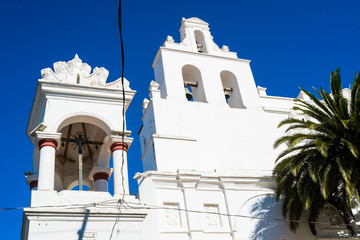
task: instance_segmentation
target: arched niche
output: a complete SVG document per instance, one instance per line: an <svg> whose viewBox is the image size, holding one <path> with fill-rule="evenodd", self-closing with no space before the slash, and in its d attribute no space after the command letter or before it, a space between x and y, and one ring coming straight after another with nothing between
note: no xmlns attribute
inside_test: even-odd
<svg viewBox="0 0 360 240"><path fill-rule="evenodd" d="M224 96L226 93L229 98L226 100L228 104L231 108L240 108L244 109L245 107L243 103L237 79L235 75L231 72L226 70L220 73L221 80L224 92Z"/></svg>
<svg viewBox="0 0 360 240"><path fill-rule="evenodd" d="M66 189L67 190L75 190L76 187L77 189L79 185L79 181L78 180L74 180L76 181L71 182ZM93 185L91 181L85 180L87 181L83 181L83 186L86 191L87 187L90 191L93 187Z"/></svg>
<svg viewBox="0 0 360 240"><path fill-rule="evenodd" d="M79 154L78 145L71 141L80 136L87 141L83 146L82 153L82 163L83 169L82 173L83 185L85 185L91 189L93 188L93 183L89 175L94 166L108 167L110 159L110 152L105 150L105 145L108 139L108 133L110 128L102 121L93 117L86 117L82 115L80 116L75 116L64 120L58 127L58 132L61 133L61 143L56 152L55 177L55 186L57 191L73 189L78 184L79 174Z"/></svg>
<svg viewBox="0 0 360 240"><path fill-rule="evenodd" d="M56 132L57 132L65 126L75 123L79 122L88 123L96 126L102 129L107 135L111 135L111 130L112 128L109 122L102 118L101 116L86 112L82 113L80 113L70 114L65 116L57 122L56 127L55 125Z"/></svg>
<svg viewBox="0 0 360 240"><path fill-rule="evenodd" d="M182 74L185 88L184 87L184 92L185 94L185 89L187 86L191 90L193 97L193 101L202 102L206 102L206 97L203 84L201 73L199 69L192 65L184 65L182 69Z"/></svg>
<svg viewBox="0 0 360 240"><path fill-rule="evenodd" d="M207 53L207 48L205 40L204 35L200 30L195 30L194 33L197 49L198 52L203 53Z"/></svg>

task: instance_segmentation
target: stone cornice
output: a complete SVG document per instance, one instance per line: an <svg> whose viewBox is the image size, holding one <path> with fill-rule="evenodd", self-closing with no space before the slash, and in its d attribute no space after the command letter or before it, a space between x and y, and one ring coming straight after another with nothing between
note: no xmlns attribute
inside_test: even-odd
<svg viewBox="0 0 360 240"><path fill-rule="evenodd" d="M165 183L173 182L177 182L184 188L197 188L205 190L238 189L247 190L262 189L265 191L275 188L275 183L271 175L271 171L263 170L264 171L246 170L234 170L215 172L202 172L190 170L178 170L177 172L157 171L147 171L143 173L137 173L134 178L139 181L145 178L151 178L155 183L156 181L159 188L169 188L168 185L162 187L161 181Z"/></svg>
<svg viewBox="0 0 360 240"><path fill-rule="evenodd" d="M54 94L64 96L62 95L71 96L77 96L75 97L83 96L95 98L101 98L109 100L122 100L122 90L120 89L99 88L95 88L91 86L71 85L62 83L50 82L40 80L38 81L41 93L50 94ZM136 91L132 90L125 90L125 98L127 105L129 104L136 93Z"/></svg>

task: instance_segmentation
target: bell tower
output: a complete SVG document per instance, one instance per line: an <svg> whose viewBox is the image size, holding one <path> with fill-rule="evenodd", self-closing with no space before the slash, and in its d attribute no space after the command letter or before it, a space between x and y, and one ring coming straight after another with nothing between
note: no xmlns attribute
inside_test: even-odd
<svg viewBox="0 0 360 240"><path fill-rule="evenodd" d="M250 61L238 58L236 52L231 52L228 46L224 45L220 49L214 41L209 28L209 24L198 18L194 17L188 19L182 18L180 30L181 42L177 44L171 36L167 36L163 46L159 48L153 63L155 79L150 85L150 100L144 100L144 125L140 134L143 157L144 170L201 169L233 168L233 164L240 165L245 164L235 160L234 156L248 155L253 149L256 143L244 142L243 147L236 147L233 140L235 132L245 132L250 130L243 125L251 118L245 115L254 115L263 113L262 103L250 67ZM214 141L215 136L222 136L223 141ZM273 154L273 150L270 146L267 151ZM251 124L253 124L261 118L255 118ZM222 147L225 151L213 151ZM225 159L221 163L216 159Z"/></svg>
<svg viewBox="0 0 360 240"><path fill-rule="evenodd" d="M274 161L283 149L273 149L274 140L286 134L276 126L290 115L294 99L267 95L266 88L256 87L250 66L250 60L241 59L225 45L220 48L214 41L209 29L209 24L196 17L182 20L180 30L181 40L178 44L170 35L158 50L153 65L156 80L150 82L149 99L143 100L143 126L139 134L141 144L144 173L135 175L139 185L139 195L142 202L156 206L160 206L165 210L150 211L147 219L154 219L147 235L153 234L152 239L212 239L225 240L248 239L313 239L309 230L298 237L291 233L286 223L270 224L266 221L252 221L265 216L277 219L281 218L281 207L277 205L274 195L276 185L272 178L272 172ZM249 216L254 219L238 217L234 216Z"/></svg>
<svg viewBox="0 0 360 240"><path fill-rule="evenodd" d="M51 239L60 228L62 239L108 239L110 235L113 224L122 213L128 215L130 223L125 221L124 224L133 229L132 233L124 232L120 234L133 234L135 238L141 235L140 224L147 214L142 210L120 210L124 201L136 201L134 196L129 196L128 174L127 167L127 152L133 140L130 136L131 132L123 128L123 110L126 111L136 92L130 89L128 80L124 79L125 100L123 99L121 79L112 82L106 83L109 72L104 68L94 68L91 72L91 67L75 55L75 58L67 62L54 62L54 70L47 68L41 71L41 77L38 82L26 132L34 147L32 172L27 173L26 178L31 190L31 207L24 210L24 217L22 235L22 239ZM113 173L114 182L113 197L108 191L108 180ZM109 168L111 159L113 168Z"/></svg>

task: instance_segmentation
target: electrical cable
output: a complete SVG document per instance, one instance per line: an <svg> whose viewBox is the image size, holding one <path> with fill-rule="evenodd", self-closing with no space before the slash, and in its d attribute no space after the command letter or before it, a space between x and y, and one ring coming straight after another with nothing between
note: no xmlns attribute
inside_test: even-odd
<svg viewBox="0 0 360 240"><path fill-rule="evenodd" d="M125 195L124 174L123 172L125 159L124 160L125 142L125 110L126 104L125 99L124 68L125 70L125 58L123 42L122 31L122 24L121 17L122 19L121 10L121 0L119 0L118 13L118 24L120 36L121 49L122 69L121 74L122 96L123 107L122 110L122 136L121 134L122 142L122 159L120 172L122 181L122 191L123 189L122 199L119 199L117 204L118 214L116 217L110 236L109 240L111 240L113 235L114 230L116 226L120 219L121 210L120 209L121 206L124 201Z"/></svg>
<svg viewBox="0 0 360 240"><path fill-rule="evenodd" d="M185 212L197 213L202 214L212 214L221 216L234 217L245 218L258 220L273 221L289 222L302 223L307 223L305 224L311 223L316 224L331 225L335 225L328 222L307 221L295 220L279 218L274 218L258 217L243 215L237 214L233 214L214 212L208 212L197 210L193 210L178 208L175 209L173 208L163 206L159 206L142 203L144 205L140 207L132 207L130 208L141 209L148 209L169 210L177 210ZM354 226L351 224L347 224L343 223L345 224L336 224L336 226ZM131 204L139 206L141 205L140 201L139 203L127 202L127 204Z"/></svg>
<svg viewBox="0 0 360 240"><path fill-rule="evenodd" d="M109 199L103 201L84 204L78 204L56 205L52 205L29 207L20 207L4 208L0 209L0 211L18 210L23 209L52 208L56 208L73 209L78 208L101 207L105 207L110 205L111 207L115 203L117 203L118 214L116 215L121 215L121 206L127 210L127 207L133 209L159 210L176 210L184 212L196 213L203 214L212 214L222 216L230 217L245 218L257 220L274 221L286 222L287 223L291 222L308 224L309 223L327 225L335 225L328 222L309 221L293 220L290 219L276 218L259 217L237 214L233 214L214 212L207 212L198 210L194 210L179 208L174 209L169 207L155 205L138 202L122 201L120 198L119 200L113 199ZM334 226L355 226L352 224L347 224L337 224Z"/></svg>
<svg viewBox="0 0 360 240"><path fill-rule="evenodd" d="M119 199L117 203L117 207L118 213L116 216L115 222L112 228L110 237L109 239L111 240L113 235L114 230L117 224L120 220L121 209L120 208L122 204L122 199Z"/></svg>
<svg viewBox="0 0 360 240"><path fill-rule="evenodd" d="M121 10L121 0L119 0L118 15L118 21L120 37L121 48L122 66L121 76L122 92L122 100L123 104L122 113L122 148L123 146L122 155L121 171L122 183L123 194L122 199L124 200L125 195L124 176L123 172L125 159L124 160L125 142L125 115L125 109L126 105L125 100L125 88L124 79L125 61L124 50L122 33Z"/></svg>

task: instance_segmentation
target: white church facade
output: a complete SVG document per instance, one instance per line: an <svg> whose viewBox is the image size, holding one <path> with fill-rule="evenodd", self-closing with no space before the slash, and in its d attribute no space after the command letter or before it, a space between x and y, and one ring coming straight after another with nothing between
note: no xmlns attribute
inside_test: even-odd
<svg viewBox="0 0 360 240"><path fill-rule="evenodd" d="M284 133L284 129L277 128L278 122L296 113L292 111L293 99L281 97L267 96L265 88L256 87L248 60L241 59L226 46L219 48L213 40L207 23L197 18L183 19L180 30L181 42L176 44L170 35L157 52L153 65L156 80L150 83L149 98L143 101L143 125L139 133L144 171L133 176L128 176L126 155L132 143L131 132L123 127L123 114L128 108L135 93L124 78L125 99L122 95L121 79L106 84L108 73L105 68L94 68L91 73L91 67L76 57L68 62L56 62L53 69L44 69L38 84L26 133L34 145L33 172L26 176L31 189L31 206L24 210L22 239L69 239L106 240L113 234L112 239L177 240L244 240L267 239L271 240L336 239L347 233L346 228L338 225L341 221L332 208L325 209L318 220L327 224L317 224L318 236L313 236L308 227L305 214L301 226L295 234L291 232L287 222L282 221L281 204L275 202L274 192L276 185L272 178L273 162L282 149L273 150L273 142ZM139 182L139 199L129 195L128 177L133 177ZM108 192L108 181L112 173L114 180L114 196ZM77 185L87 187L88 191L71 190ZM297 98L308 100L301 92ZM113 168L109 168L112 157Z"/></svg>

